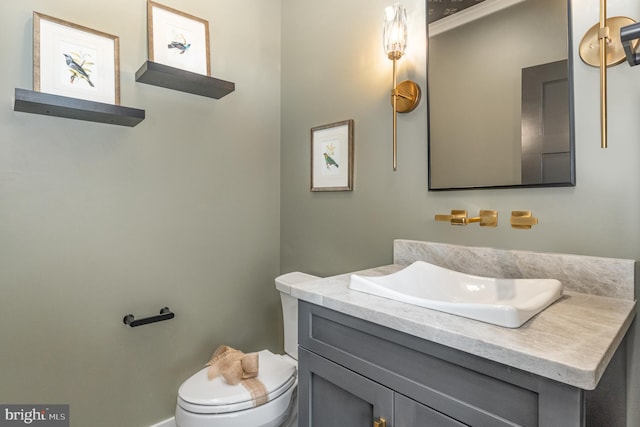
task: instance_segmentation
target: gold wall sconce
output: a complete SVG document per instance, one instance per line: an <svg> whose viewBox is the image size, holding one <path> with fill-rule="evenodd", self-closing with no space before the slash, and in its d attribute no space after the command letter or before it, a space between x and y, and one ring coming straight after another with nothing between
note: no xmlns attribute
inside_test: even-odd
<svg viewBox="0 0 640 427"><path fill-rule="evenodd" d="M636 23L632 18L618 16L610 18L606 18L606 0L600 0L600 20L585 33L580 43L579 50L580 57L586 64L600 68L600 99L601 143L601 148L607 148L608 144L607 139L607 67L615 66L625 61L626 56L620 35L621 28Z"/></svg>
<svg viewBox="0 0 640 427"><path fill-rule="evenodd" d="M393 109L393 170L397 171L397 112L404 113L413 111L419 103L421 98L421 91L419 86L415 82L408 80L397 84L397 62L404 54L407 42L407 22L406 11L400 3L393 4L385 9L385 18L383 32L383 43L385 51L389 59L393 61L393 88L391 92L391 101Z"/></svg>
<svg viewBox="0 0 640 427"><path fill-rule="evenodd" d="M450 215L442 214L435 214L435 221L445 221L450 222L451 225L460 225L465 226L472 223L478 223L482 227L497 227L498 221L498 210L480 210L478 217L474 217L468 218L466 210L452 210Z"/></svg>
<svg viewBox="0 0 640 427"><path fill-rule="evenodd" d="M538 225L538 218L532 216L532 211L512 211L511 218L511 224L512 228L521 229L531 229L533 225Z"/></svg>

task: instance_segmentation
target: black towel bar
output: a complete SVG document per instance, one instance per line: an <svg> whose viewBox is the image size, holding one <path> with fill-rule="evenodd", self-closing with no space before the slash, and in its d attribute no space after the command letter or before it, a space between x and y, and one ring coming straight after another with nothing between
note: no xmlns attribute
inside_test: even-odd
<svg viewBox="0 0 640 427"><path fill-rule="evenodd" d="M167 307L163 307L160 311L159 315L149 317L136 320L132 314L126 315L123 319L124 324L128 325L131 327L135 327L147 324L152 323L168 320L174 318L175 314Z"/></svg>

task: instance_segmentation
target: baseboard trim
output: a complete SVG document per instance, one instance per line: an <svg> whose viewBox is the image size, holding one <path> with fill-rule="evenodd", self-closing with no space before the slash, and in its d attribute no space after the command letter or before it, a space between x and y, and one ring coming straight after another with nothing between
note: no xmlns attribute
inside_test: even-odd
<svg viewBox="0 0 640 427"><path fill-rule="evenodd" d="M168 419L160 422L149 427L176 427L175 418L176 417L172 417Z"/></svg>

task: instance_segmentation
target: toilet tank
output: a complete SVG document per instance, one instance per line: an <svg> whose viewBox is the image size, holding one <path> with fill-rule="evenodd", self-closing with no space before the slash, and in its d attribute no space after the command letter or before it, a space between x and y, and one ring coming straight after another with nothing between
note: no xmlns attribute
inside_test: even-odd
<svg viewBox="0 0 640 427"><path fill-rule="evenodd" d="M280 292L282 307L284 330L284 349L287 354L297 360L298 358L298 302L297 298L291 296L291 285L293 285L319 279L319 277L299 272L291 272L275 278L276 287Z"/></svg>

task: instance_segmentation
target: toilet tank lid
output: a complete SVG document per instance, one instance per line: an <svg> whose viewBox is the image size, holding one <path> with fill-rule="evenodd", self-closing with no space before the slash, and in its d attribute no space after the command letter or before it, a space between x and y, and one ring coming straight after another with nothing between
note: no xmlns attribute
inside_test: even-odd
<svg viewBox="0 0 640 427"><path fill-rule="evenodd" d="M294 285L318 279L320 279L320 277L300 272L291 272L279 276L275 278L276 288L280 291L289 294L291 293L291 285Z"/></svg>

